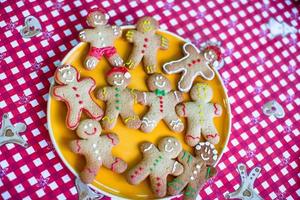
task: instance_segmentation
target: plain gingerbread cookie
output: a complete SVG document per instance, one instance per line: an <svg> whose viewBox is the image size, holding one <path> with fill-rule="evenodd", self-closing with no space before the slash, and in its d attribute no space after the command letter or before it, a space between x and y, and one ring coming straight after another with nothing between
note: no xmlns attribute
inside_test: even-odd
<svg viewBox="0 0 300 200"><path fill-rule="evenodd" d="M176 106L176 111L179 116L183 117L187 117L187 124L188 122L185 140L190 146L194 146L201 140L201 135L204 136L205 140L213 144L217 144L219 142L220 138L213 121L213 118L216 117L221 116L222 112L222 107L218 104L214 103L210 103L211 98L212 100L213 93L212 89L206 84L196 83L192 88L190 92L190 96L193 101L189 102L185 102Z"/></svg>
<svg viewBox="0 0 300 200"><path fill-rule="evenodd" d="M147 80L147 86L151 92L143 92L142 95L138 95L138 102L144 105L148 105L150 107L148 111L144 116L142 120L141 130L147 133L152 131L157 125L162 118L164 121L171 130L175 132L179 132L183 131L184 127L182 122L175 112L175 106L183 100L182 93L178 91L171 91L171 86L170 82L166 77L158 73L156 73L149 76Z"/></svg>
<svg viewBox="0 0 300 200"><path fill-rule="evenodd" d="M141 61L143 59L144 68L146 73L150 74L156 72L157 66L157 52L159 48L164 50L168 49L168 40L164 37L155 33L159 29L159 25L157 21L151 17L144 17L139 19L136 26L136 30L131 30L127 31L126 35L126 39L133 44L133 49L131 54L125 64L129 69L134 69Z"/></svg>
<svg viewBox="0 0 300 200"><path fill-rule="evenodd" d="M169 74L182 73L181 79L178 83L178 89L183 92L188 92L192 86L193 82L198 75L205 79L210 80L214 79L214 71L210 68L215 61L221 61L221 55L219 47L215 46L207 46L201 53L194 45L190 43L186 43L183 47L184 52L185 56L181 59L164 64L163 67L164 71Z"/></svg>
<svg viewBox="0 0 300 200"><path fill-rule="evenodd" d="M64 65L56 69L54 76L55 81L60 85L54 86L52 92L53 96L58 100L65 102L68 108L66 120L66 126L70 129L74 130L78 125L82 112L83 111L90 117L97 120L101 119L103 115L103 111L93 100L90 93L94 90L96 85L94 79L90 78L91 77L80 80L80 75L76 68L70 65Z"/></svg>
<svg viewBox="0 0 300 200"><path fill-rule="evenodd" d="M100 125L96 120L88 119L85 120L81 121L76 132L81 139L73 140L70 145L72 151L79 154L85 156L86 162L85 168L80 172L80 176L81 180L85 183L91 183L97 175L98 171L102 165L113 171L117 173L123 173L127 168L127 163L121 159L113 156L111 151L113 147L119 143L118 135L112 133L100 136L102 130Z"/></svg>
<svg viewBox="0 0 300 200"><path fill-rule="evenodd" d="M93 29L85 29L81 31L79 35L80 41L90 43L90 50L84 62L85 69L91 70L95 68L100 59L104 56L108 59L109 63L113 66L122 66L123 62L122 58L118 54L114 45L115 40L121 36L122 31L119 27L115 26L111 26L107 24L108 22L108 15L103 12L105 11L99 10L95 10L88 14L87 21L89 26L93 27Z"/></svg>
<svg viewBox="0 0 300 200"><path fill-rule="evenodd" d="M170 174L176 176L182 173L183 169L181 164L174 160L182 150L182 147L179 141L178 141L173 137L165 137L158 142L158 148L153 144L149 142L145 142L139 147L143 154L143 160L127 172L127 178L128 182L134 185L138 184L144 180L149 176L153 193L158 197L162 197L166 195L167 187L167 176Z"/></svg>
<svg viewBox="0 0 300 200"><path fill-rule="evenodd" d="M138 92L135 90L127 88L131 78L131 76L126 67L113 67L107 74L107 81L110 86L104 87L99 89L97 94L97 98L101 100L106 101L106 108L105 115L102 120L102 125L105 130L113 128L116 124L118 116L120 115L124 122L126 126L133 129L137 129L141 126L141 122L138 115L134 113L133 107L134 103L137 98Z"/></svg>
<svg viewBox="0 0 300 200"><path fill-rule="evenodd" d="M195 146L195 157L189 153L185 151L181 152L178 157L178 161L184 166L184 171L181 175L177 177L172 181L168 183L168 193L171 195L177 195L182 192L185 187L184 196L183 200L195 200L199 192L203 186L206 181L216 175L217 170L213 166L216 162L218 157L215 149L213 145L207 142L205 143L201 142Z"/></svg>

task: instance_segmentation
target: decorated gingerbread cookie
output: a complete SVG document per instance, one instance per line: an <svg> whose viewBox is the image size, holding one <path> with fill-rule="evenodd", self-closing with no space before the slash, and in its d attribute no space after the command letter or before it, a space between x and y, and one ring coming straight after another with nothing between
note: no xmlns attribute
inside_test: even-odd
<svg viewBox="0 0 300 200"><path fill-rule="evenodd" d="M87 22L89 26L93 27L93 29L85 29L81 31L79 35L80 41L90 43L90 50L84 62L85 69L91 70L95 68L100 59L104 56L108 59L109 63L114 66L122 66L123 62L122 58L118 54L114 45L114 41L119 37L120 37L122 32L120 28L116 26L112 26L108 25L108 16L103 10L99 9L95 9L91 12L90 12L87 18Z"/></svg>
<svg viewBox="0 0 300 200"><path fill-rule="evenodd" d="M205 79L210 80L214 79L214 71L210 68L214 62L221 59L221 55L219 47L215 46L207 46L201 53L194 45L190 43L186 43L183 47L184 52L185 56L181 59L164 64L163 67L164 71L169 74L182 73L181 79L178 83L178 87L180 91L185 92L189 91L196 77L200 76Z"/></svg>
<svg viewBox="0 0 300 200"><path fill-rule="evenodd" d="M127 163L121 159L113 156L111 151L113 147L119 143L118 135L114 134L108 134L100 136L102 130L100 124L95 120L89 119L81 121L76 132L81 139L73 140L70 145L72 151L76 153L80 154L84 156L86 160L86 164L83 170L80 174L81 180L85 183L91 183L94 179L100 167L103 165L109 169L117 173L123 173L127 167Z"/></svg>
<svg viewBox="0 0 300 200"><path fill-rule="evenodd" d="M100 100L106 101L106 110L105 115L102 120L102 124L104 129L111 129L115 126L119 113L126 126L130 128L137 129L141 126L141 122L138 116L134 113L133 108L134 102L137 98L138 92L135 90L127 88L131 78L131 76L126 67L113 67L107 74L107 81L110 86L99 89L97 94L97 98L102 99Z"/></svg>
<svg viewBox="0 0 300 200"><path fill-rule="evenodd" d="M213 121L213 118L217 116L221 116L222 112L222 107L218 104L214 103L210 103L211 98L212 100L213 93L212 89L206 84L196 83L192 88L190 92L190 96L193 101L180 104L176 106L176 111L179 116L183 117L187 117L187 129L185 138L187 143L191 146L195 146L199 142L201 138L201 133L205 140L213 144L217 144L220 138Z"/></svg>
<svg viewBox="0 0 300 200"><path fill-rule="evenodd" d="M175 138L171 137L165 137L158 142L158 148L153 144L149 142L144 143L139 147L143 154L143 159L127 173L127 178L128 182L135 185L138 184L144 180L149 176L152 190L157 197L162 197L166 195L167 185L167 176L170 174L176 176L182 173L183 169L182 165L173 159L176 158L182 149L181 144Z"/></svg>
<svg viewBox="0 0 300 200"><path fill-rule="evenodd" d="M94 102L91 96L91 92L95 89L95 81L91 78L87 78L80 80L80 75L78 71L74 67L70 65L64 65L56 69L54 76L55 80L59 85L54 87L52 91L53 96L58 100L63 101L66 103L68 109L67 114L66 120L66 124L69 129L76 129L78 124L83 110L89 116L94 119L99 120L102 118L103 112L101 108Z"/></svg>
<svg viewBox="0 0 300 200"><path fill-rule="evenodd" d="M129 30L126 34L126 38L129 42L133 43L133 50L129 58L126 63L126 66L130 69L135 68L141 61L143 59L144 68L146 73L150 74L156 72L157 54L158 49L164 49L164 50L168 48L168 40L162 36L155 33L159 27L158 22L154 19L150 17L144 17L139 19L136 26L136 30Z"/></svg>
<svg viewBox="0 0 300 200"><path fill-rule="evenodd" d="M184 127L182 122L177 115L175 111L175 106L183 100L182 93L177 91L171 91L171 86L170 82L166 77L161 74L155 73L148 77L147 82L148 87L151 92L143 92L143 94L138 96L138 100L141 104L150 106L149 111L145 115L142 120L141 130L144 132L151 132L156 126L161 119L165 120L164 121L171 130L175 132L179 132L183 131Z"/></svg>
<svg viewBox="0 0 300 200"><path fill-rule="evenodd" d="M184 166L184 172L179 176L175 178L175 179L168 183L168 193L171 195L176 195L180 193L185 187L184 196L183 200L194 200L203 186L206 181L216 175L216 170L213 166L217 160L217 152L214 147L214 145L207 142L205 143L201 142L195 146L195 157L189 153L185 151L181 152L178 157L178 161Z"/></svg>

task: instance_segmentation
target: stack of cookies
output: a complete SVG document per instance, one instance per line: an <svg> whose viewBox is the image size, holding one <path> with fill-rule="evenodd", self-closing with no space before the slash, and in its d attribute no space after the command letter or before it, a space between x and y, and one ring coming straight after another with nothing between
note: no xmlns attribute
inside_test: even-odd
<svg viewBox="0 0 300 200"><path fill-rule="evenodd" d="M82 65L88 70L93 70L104 56L112 66L106 75L107 86L100 88L96 93L97 98L107 103L105 111L92 99L91 95L96 86L96 82L91 77L80 79L80 75L76 68L70 65L63 65L56 70L54 77L57 85L53 87L52 94L56 99L65 102L68 108L66 120L67 129L75 130L80 139L71 141L70 147L73 152L84 155L86 159L86 164L80 175L81 180L86 183L91 183L94 179L102 165L117 173L125 173L128 183L135 185L149 177L153 193L158 197L183 193L185 199L195 199L201 188L207 180L216 174L215 164L218 158L218 153L213 145L218 143L220 138L213 121L213 117L222 116L222 107L218 104L211 102L214 93L208 84L193 82L198 75L207 80L213 79L215 75L211 67L219 63L221 56L219 46L208 45L200 51L192 43L187 43L183 46L184 58L163 64L163 71L168 74L181 73L181 77L178 83L178 90L172 90L170 82L165 75L157 72L158 67L156 63L158 49L168 49L168 40L157 33L159 26L158 22L150 17L144 17L138 20L135 30L128 30L125 35L128 42L133 43L133 50L125 63L114 46L114 41L122 35L122 31L119 27L108 25L108 17L102 9L95 9L87 16L87 24L93 28L83 30L79 35L81 41L90 43L90 50ZM145 142L139 147L144 157L137 165L127 171L127 162L113 155L111 149L120 142L116 133L101 135L102 129L109 130L114 129L119 115L126 126L131 129L137 129L150 134L162 119L169 129L178 133L185 131L185 140L188 145L194 148L194 155L182 150L182 145L175 137L164 137L156 144ZM143 60L144 71L149 75L146 81L149 91L141 91L128 88L131 78L130 70L134 69ZM143 117L136 114L133 109L135 102L149 107L148 111ZM192 102L183 102L183 95L189 91ZM181 116L187 118L187 129L181 120ZM90 118L81 120L82 111ZM168 175L175 177L171 181L167 182ZM207 142L199 142L202 136Z"/></svg>

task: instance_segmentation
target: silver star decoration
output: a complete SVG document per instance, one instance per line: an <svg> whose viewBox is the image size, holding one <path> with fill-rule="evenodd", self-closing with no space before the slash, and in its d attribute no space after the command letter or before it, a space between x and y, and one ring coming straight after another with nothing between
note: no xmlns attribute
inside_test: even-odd
<svg viewBox="0 0 300 200"><path fill-rule="evenodd" d="M7 113L4 113L2 117L2 124L0 130L0 146L1 146L7 143L14 143L20 145L24 147L28 147L28 145L26 141L19 135L20 132L24 132L26 129L26 125L23 123L17 123L13 125L11 122Z"/></svg>
<svg viewBox="0 0 300 200"><path fill-rule="evenodd" d="M261 171L261 168L259 167L255 167L247 176L246 165L241 163L242 164L239 164L237 169L239 173L241 178L241 182L240 186L236 191L225 195L225 198L230 199L235 198L243 200L262 200L264 199L260 197L254 189L254 182L259 175Z"/></svg>
<svg viewBox="0 0 300 200"><path fill-rule="evenodd" d="M273 38L281 35L283 37L287 36L289 34L294 34L298 32L296 28L287 24L288 23L283 22L279 22L275 19L274 18L270 18L269 22L266 25L266 27L270 30L271 38L271 39Z"/></svg>
<svg viewBox="0 0 300 200"><path fill-rule="evenodd" d="M79 179L81 178L77 177L76 176L75 183L78 193L78 199L81 200L98 200L103 198L105 196L102 194L98 194L96 193L88 187L89 186L85 184Z"/></svg>

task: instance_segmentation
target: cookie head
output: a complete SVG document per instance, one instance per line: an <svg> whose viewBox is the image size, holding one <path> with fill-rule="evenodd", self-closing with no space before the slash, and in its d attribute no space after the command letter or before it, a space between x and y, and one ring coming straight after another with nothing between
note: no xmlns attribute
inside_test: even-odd
<svg viewBox="0 0 300 200"><path fill-rule="evenodd" d="M69 65L64 65L56 69L55 76L54 76L56 81L61 84L68 84L74 82L78 79L79 79L79 74L78 72L73 66Z"/></svg>
<svg viewBox="0 0 300 200"><path fill-rule="evenodd" d="M212 144L208 142L199 142L195 147L195 155L201 159L202 161L206 163L206 165L214 165L217 160L218 157L218 153L213 144Z"/></svg>
<svg viewBox="0 0 300 200"><path fill-rule="evenodd" d="M166 137L159 141L158 147L160 151L165 153L171 157L172 158L173 158L177 157L179 153L180 153L182 149L182 145L180 143L176 138L172 137Z"/></svg>
<svg viewBox="0 0 300 200"><path fill-rule="evenodd" d="M147 80L147 84L150 91L163 90L166 92L169 92L171 90L171 86L170 82L166 77L161 74L157 73L153 73Z"/></svg>
<svg viewBox="0 0 300 200"><path fill-rule="evenodd" d="M109 15L105 14L105 11L100 9L96 9L89 13L89 14L87 18L87 24L92 27L95 27L101 25L106 25L108 22L109 17L107 16Z"/></svg>
<svg viewBox="0 0 300 200"><path fill-rule="evenodd" d="M76 132L79 137L83 139L86 139L99 136L101 133L102 129L98 121L90 119L86 119L82 121L81 121L78 127Z"/></svg>
<svg viewBox="0 0 300 200"><path fill-rule="evenodd" d="M157 30L159 26L158 22L153 18L151 17L144 17L140 19L137 23L137 30L144 33L151 32L153 32Z"/></svg>
<svg viewBox="0 0 300 200"><path fill-rule="evenodd" d="M115 86L122 88L126 88L130 82L131 78L131 76L127 69L128 68L122 67L113 67L107 74L107 81L110 85Z"/></svg>
<svg viewBox="0 0 300 200"><path fill-rule="evenodd" d="M216 61L220 61L221 59L221 52L219 47L215 46L207 46L204 50L204 56L207 61L212 64L213 63Z"/></svg>
<svg viewBox="0 0 300 200"><path fill-rule="evenodd" d="M192 100L197 101L202 101L207 102L211 100L213 95L213 92L210 86L206 84L196 83L192 88L190 92L190 97L191 95Z"/></svg>

